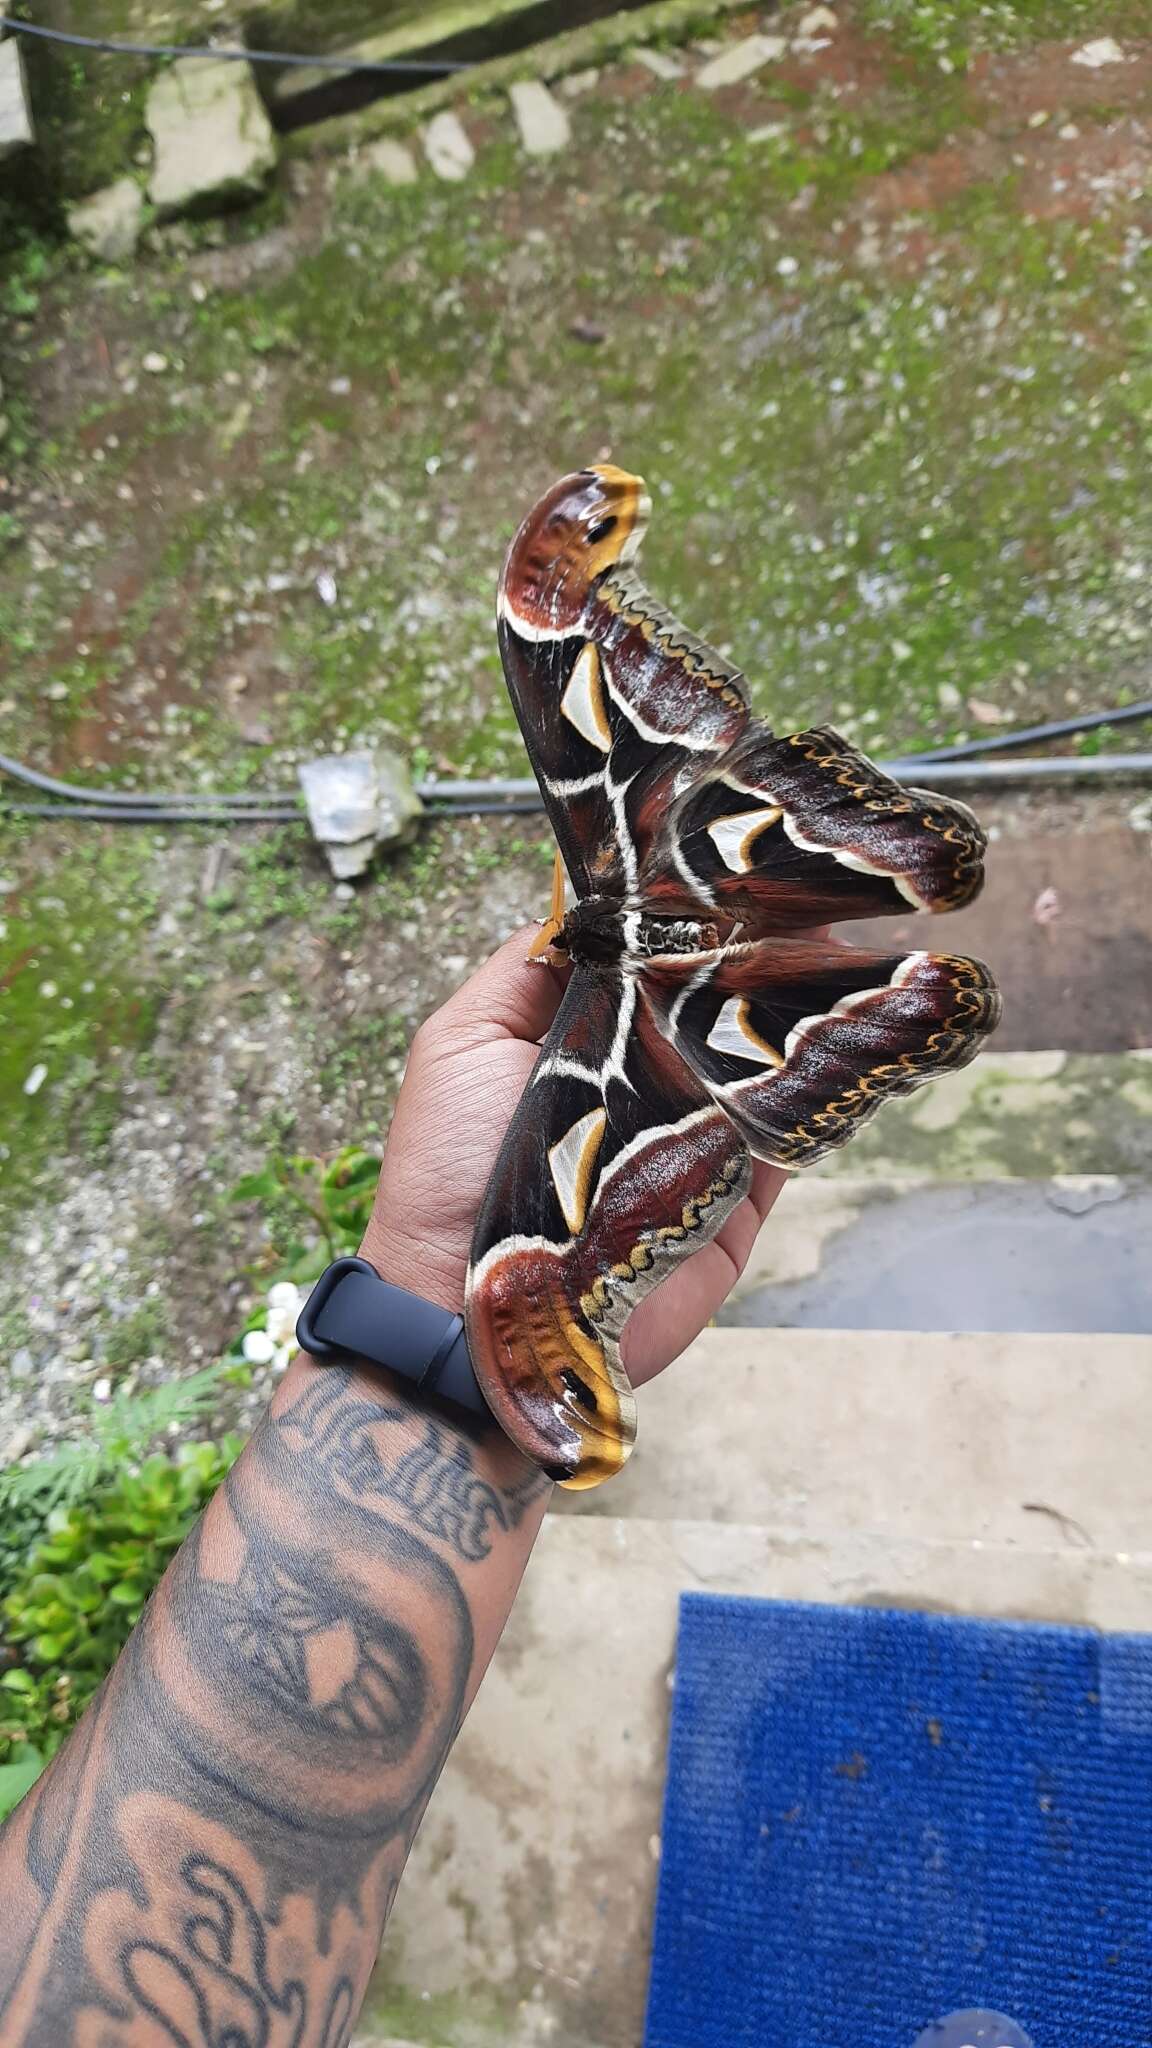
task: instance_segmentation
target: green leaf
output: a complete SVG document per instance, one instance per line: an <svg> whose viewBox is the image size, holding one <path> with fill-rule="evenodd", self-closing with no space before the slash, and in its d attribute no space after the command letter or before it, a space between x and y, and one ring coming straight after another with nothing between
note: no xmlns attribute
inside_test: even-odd
<svg viewBox="0 0 1152 2048"><path fill-rule="evenodd" d="M280 1185L274 1174L266 1168L264 1171L246 1176L236 1183L231 1192L230 1199L236 1202L252 1200L267 1200L276 1196L280 1191Z"/></svg>
<svg viewBox="0 0 1152 2048"><path fill-rule="evenodd" d="M45 1768L45 1759L33 1752L20 1762L0 1766L0 1820L10 1813L36 1782Z"/></svg>
<svg viewBox="0 0 1152 2048"><path fill-rule="evenodd" d="M151 1588L134 1581L128 1581L112 1586L109 1590L107 1597L113 1604L127 1608L142 1607Z"/></svg>
<svg viewBox="0 0 1152 2048"><path fill-rule="evenodd" d="M23 1668L16 1668L5 1673L0 1679L0 1686L10 1692L25 1694L34 1694L37 1689L37 1683L33 1675Z"/></svg>

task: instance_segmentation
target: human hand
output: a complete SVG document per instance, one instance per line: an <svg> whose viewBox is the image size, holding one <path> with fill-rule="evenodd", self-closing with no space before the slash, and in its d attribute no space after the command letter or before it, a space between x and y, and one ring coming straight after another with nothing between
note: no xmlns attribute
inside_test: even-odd
<svg viewBox="0 0 1152 2048"><path fill-rule="evenodd" d="M416 1034L392 1124L374 1210L362 1253L389 1282L462 1313L473 1226L499 1149L563 994L564 971L526 958L535 928L515 934ZM749 1195L714 1238L675 1270L639 1305L623 1332L622 1351L629 1378L639 1388L669 1364L711 1320L740 1276L763 1222L787 1177L781 1170L756 1163Z"/></svg>

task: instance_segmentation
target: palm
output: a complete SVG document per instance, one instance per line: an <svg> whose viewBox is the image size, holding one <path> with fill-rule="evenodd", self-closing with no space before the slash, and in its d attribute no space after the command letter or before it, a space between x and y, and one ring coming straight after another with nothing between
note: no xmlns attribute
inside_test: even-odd
<svg viewBox="0 0 1152 2048"><path fill-rule="evenodd" d="M455 1310L462 1308L473 1225L499 1149L559 1003L563 985L557 973L525 958L531 933L512 938L419 1033L394 1117L376 1208L365 1244L366 1255L392 1280ZM633 1385L641 1386L668 1365L715 1315L742 1270L759 1229L787 1176L775 1168L757 1165L749 1198L730 1216L717 1237L678 1268L640 1305L625 1330L622 1351Z"/></svg>

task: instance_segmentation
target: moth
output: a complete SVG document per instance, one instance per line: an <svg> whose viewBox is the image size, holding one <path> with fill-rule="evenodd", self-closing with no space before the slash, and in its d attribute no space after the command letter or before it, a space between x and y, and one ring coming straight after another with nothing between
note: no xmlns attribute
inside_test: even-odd
<svg viewBox="0 0 1152 2048"><path fill-rule="evenodd" d="M970 1061L998 1020L1001 1002L987 968L973 959L921 951L864 952L826 937L838 919L961 908L982 888L985 835L966 806L893 782L828 726L779 737L750 715L741 674L670 615L642 586L634 566L651 508L641 479L606 465L563 478L538 502L509 548L498 590L498 634L506 680L576 901L563 915L563 891L540 941L572 966L567 991L498 1158L476 1225L465 1314L473 1366L502 1428L548 1474L572 1489L593 1486L621 1468L635 1437L635 1404L619 1348L627 1316L657 1283L718 1232L750 1187L752 1158L800 1169L846 1141L883 1101Z"/></svg>

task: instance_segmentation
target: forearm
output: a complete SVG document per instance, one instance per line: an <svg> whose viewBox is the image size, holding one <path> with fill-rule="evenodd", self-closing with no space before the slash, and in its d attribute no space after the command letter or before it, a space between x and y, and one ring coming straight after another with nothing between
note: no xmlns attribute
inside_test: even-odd
<svg viewBox="0 0 1152 2048"><path fill-rule="evenodd" d="M281 2038L299 2048L343 2048L375 1958L380 1934L426 1802L503 1627L544 1510L548 1485L492 1432L476 1439L368 1378L297 1362L231 1476L166 1576L108 1683L59 1759L0 1836L0 2040L5 2048L152 2048L152 2044Z"/></svg>

